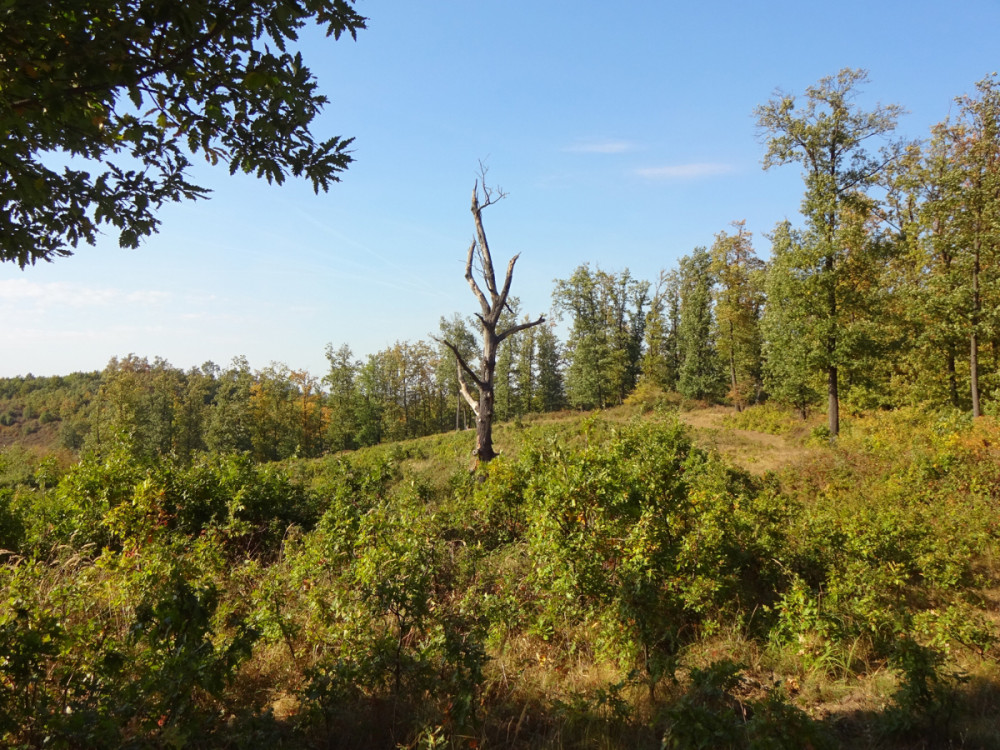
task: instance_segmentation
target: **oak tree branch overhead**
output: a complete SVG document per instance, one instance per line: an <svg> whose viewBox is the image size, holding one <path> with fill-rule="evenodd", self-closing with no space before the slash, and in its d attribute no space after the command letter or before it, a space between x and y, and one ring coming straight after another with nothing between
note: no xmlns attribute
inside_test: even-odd
<svg viewBox="0 0 1000 750"><path fill-rule="evenodd" d="M164 204L207 197L208 191L187 179L193 155L281 184L288 176L307 178L316 191L327 190L352 161L349 138L316 139L311 129L326 100L300 54L289 47L305 24L316 23L335 39L365 28L365 19L353 9L353 0L206 0L196 3L166 3L155 0L123 0L109 5L80 0L52 2L7 2L0 11L0 259L21 266L72 254L81 241L94 244L102 226L114 227L120 246L133 248L158 228L157 210Z"/></svg>

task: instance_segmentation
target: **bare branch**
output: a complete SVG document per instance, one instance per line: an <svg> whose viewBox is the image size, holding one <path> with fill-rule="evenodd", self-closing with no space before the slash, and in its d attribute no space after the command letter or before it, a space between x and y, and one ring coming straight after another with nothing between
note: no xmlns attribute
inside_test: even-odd
<svg viewBox="0 0 1000 750"><path fill-rule="evenodd" d="M495 301L497 297L497 293L495 275L488 243L482 221L481 213L482 209L478 199L478 183L472 192L471 209L475 224L484 281L488 290Z"/></svg>
<svg viewBox="0 0 1000 750"><path fill-rule="evenodd" d="M480 377L472 370L463 357L456 346L449 341L432 337L436 341L442 343L450 349L455 356L460 368L465 370L472 379L474 384L481 389L485 387Z"/></svg>
<svg viewBox="0 0 1000 750"><path fill-rule="evenodd" d="M545 322L544 316L540 316L536 321L522 323L514 326L497 335L498 342L503 340L517 332L539 325Z"/></svg>
<svg viewBox="0 0 1000 750"><path fill-rule="evenodd" d="M496 306L501 308L506 305L506 303L512 281L512 276L515 264L520 254L516 254L510 259L506 273L504 285L497 302Z"/></svg>
<svg viewBox="0 0 1000 750"><path fill-rule="evenodd" d="M489 316L491 309L489 301L476 282L473 272L473 265L474 251L476 247L476 241L473 240L468 251L467 262L466 264L465 277L473 292L479 300L482 308L484 317Z"/></svg>
<svg viewBox="0 0 1000 750"><path fill-rule="evenodd" d="M488 172L488 168L481 159L479 162L479 176L478 183L483 185L484 202L479 208L484 208L507 197L507 193L499 186L492 188L488 187L486 180L486 176Z"/></svg>
<svg viewBox="0 0 1000 750"><path fill-rule="evenodd" d="M477 418L479 417L479 405L477 400L473 398L468 389L462 375L462 368L461 363L457 363L457 375L460 392L463 397Z"/></svg>

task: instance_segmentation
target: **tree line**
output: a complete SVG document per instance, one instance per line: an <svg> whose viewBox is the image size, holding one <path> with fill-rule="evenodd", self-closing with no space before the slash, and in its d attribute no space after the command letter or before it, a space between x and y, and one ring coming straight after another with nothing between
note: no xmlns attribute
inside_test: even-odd
<svg viewBox="0 0 1000 750"><path fill-rule="evenodd" d="M769 260L762 260L743 221L717 234L711 247L697 247L652 282L585 263L553 285L551 322L539 325L521 312L519 298L509 293L498 310L497 329L516 331L494 347L493 412L499 421L563 408L590 409L620 405L638 385L676 392L687 398L743 406L769 399L802 413L827 405L829 433L837 434L841 409L888 408L905 404L948 405L980 415L995 404L1000 379L1000 82L995 74L978 83L975 95L959 97L954 116L934 127L928 141L908 143L889 139L901 109L892 105L863 112L855 102L867 74L848 68L807 89L803 102L783 94L757 109L758 126L768 138L765 169L797 161L803 168L802 227L783 221L768 234ZM159 359L114 358L100 376L4 381L0 395L0 427L30 429L58 420L66 447L99 446L108 439L129 439L141 455L171 452L184 456L198 450L245 451L262 460L314 455L474 426L476 390L463 399L460 359L474 372L483 355L476 336L481 321L458 314L440 320L438 335L417 342L400 342L359 359L347 345L327 347L328 371L322 378L278 363L256 371L242 358L223 368L212 363L184 372ZM41 397L49 380L60 396ZM555 322L562 322L566 341L557 339Z"/></svg>

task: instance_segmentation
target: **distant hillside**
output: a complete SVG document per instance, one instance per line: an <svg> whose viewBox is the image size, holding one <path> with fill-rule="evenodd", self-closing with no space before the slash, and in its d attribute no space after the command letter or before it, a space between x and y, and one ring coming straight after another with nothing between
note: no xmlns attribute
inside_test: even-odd
<svg viewBox="0 0 1000 750"><path fill-rule="evenodd" d="M101 372L78 373L65 376L37 377L30 375L24 377L0 379L0 447L20 445L39 453L48 453L60 450L77 450L82 446L85 435L89 428L89 421L92 405L97 396L102 378Z"/></svg>

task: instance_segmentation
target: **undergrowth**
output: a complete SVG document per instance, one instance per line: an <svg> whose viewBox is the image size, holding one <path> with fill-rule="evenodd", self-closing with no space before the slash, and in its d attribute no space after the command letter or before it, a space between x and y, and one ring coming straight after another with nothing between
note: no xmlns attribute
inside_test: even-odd
<svg viewBox="0 0 1000 750"><path fill-rule="evenodd" d="M0 464L0 739L9 747L477 747L734 748L997 747L997 624L1000 428L995 420L901 410L850 420L836 444L815 447L793 468L759 477L737 469L696 445L674 415L677 405L652 397L606 417L573 416L505 425L497 433L503 452L482 474L469 473L469 433L439 436L308 461L260 466L241 456L204 455L188 466L132 456L125 445L65 469L13 455ZM795 424L793 417L754 406L728 421L746 430Z"/></svg>

